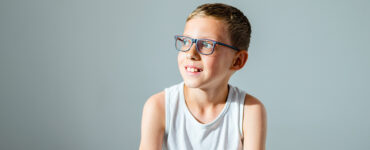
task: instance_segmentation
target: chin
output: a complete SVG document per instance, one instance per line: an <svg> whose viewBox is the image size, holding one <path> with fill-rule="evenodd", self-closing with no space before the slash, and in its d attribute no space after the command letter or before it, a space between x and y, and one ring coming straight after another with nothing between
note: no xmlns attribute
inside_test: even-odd
<svg viewBox="0 0 370 150"><path fill-rule="evenodd" d="M180 73L182 74L181 75L185 85L189 88L198 88L203 87L205 82L203 81L201 77L197 77L193 78L194 77L189 77L188 74L187 76L185 71Z"/></svg>
<svg viewBox="0 0 370 150"><path fill-rule="evenodd" d="M188 80L184 80L184 84L189 88L200 88L202 84L200 81Z"/></svg>

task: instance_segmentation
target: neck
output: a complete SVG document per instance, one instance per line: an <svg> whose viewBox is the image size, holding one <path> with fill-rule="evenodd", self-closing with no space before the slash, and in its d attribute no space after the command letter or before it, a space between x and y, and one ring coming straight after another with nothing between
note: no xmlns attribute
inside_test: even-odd
<svg viewBox="0 0 370 150"><path fill-rule="evenodd" d="M219 104L225 104L228 94L229 90L228 88L228 84L227 82L216 86L212 86L216 88L212 88L205 89L197 88L188 88L184 83L184 95L185 99L189 106L190 105L200 108L213 107Z"/></svg>

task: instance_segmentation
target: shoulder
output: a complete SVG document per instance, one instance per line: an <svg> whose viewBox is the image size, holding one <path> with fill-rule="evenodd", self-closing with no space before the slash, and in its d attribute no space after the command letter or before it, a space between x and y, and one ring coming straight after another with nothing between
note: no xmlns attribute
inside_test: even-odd
<svg viewBox="0 0 370 150"><path fill-rule="evenodd" d="M145 104L144 103L144 107L146 105L154 105L152 104L156 105L159 105L163 103L164 105L165 95L165 91L160 91L162 92L159 92L149 97Z"/></svg>
<svg viewBox="0 0 370 150"><path fill-rule="evenodd" d="M244 113L243 122L246 123L251 123L256 122L265 123L266 121L266 109L264 104L257 98L247 93L245 96L244 105L244 110L243 115ZM244 125L243 128L245 127Z"/></svg>
<svg viewBox="0 0 370 150"><path fill-rule="evenodd" d="M145 103L143 109L141 127L141 135L140 150L145 149L161 149L161 146L163 141L163 137L165 130L165 92L163 91L158 93L157 93L148 98L148 99Z"/></svg>
<svg viewBox="0 0 370 150"><path fill-rule="evenodd" d="M146 128L146 127L158 130L164 130L165 126L165 92L163 91L158 93L157 93L148 98L148 99L145 103L143 108L142 119L142 127Z"/></svg>
<svg viewBox="0 0 370 150"><path fill-rule="evenodd" d="M155 116L159 119L163 117L164 119L165 115L165 91L161 91L149 97L145 103L143 109L143 115L157 115Z"/></svg>
<svg viewBox="0 0 370 150"><path fill-rule="evenodd" d="M244 107L246 111L264 111L265 109L265 107L263 103L257 98L247 93L246 93L244 101Z"/></svg>
<svg viewBox="0 0 370 150"><path fill-rule="evenodd" d="M266 136L267 128L267 115L265 107L263 103L257 98L249 94L246 94L244 104L243 127L244 143L247 143L243 146L248 149L265 149Z"/></svg>

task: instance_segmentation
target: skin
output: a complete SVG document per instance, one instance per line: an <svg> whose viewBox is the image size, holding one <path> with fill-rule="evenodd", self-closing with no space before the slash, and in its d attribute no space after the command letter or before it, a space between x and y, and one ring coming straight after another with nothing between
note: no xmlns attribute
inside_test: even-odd
<svg viewBox="0 0 370 150"><path fill-rule="evenodd" d="M220 45L216 45L213 55L202 55L197 52L194 43L190 50L186 52L178 52L178 65L180 73L184 81L184 95L187 106L194 117L201 123L208 123L213 121L219 114L225 105L228 92L228 82L233 73L243 68L248 58L248 53L244 50L238 52L230 48ZM148 99L144 106L142 120L140 150L155 149L161 149L162 147L165 125L165 93L162 91L155 94ZM245 98L244 108L243 131L244 136L243 143L243 150L265 150L266 132L267 125L266 112L265 108L261 101L249 94L247 94ZM231 45L231 43L227 29L227 25L222 21L213 17L207 16L197 16L188 21L185 26L183 35L195 38L203 38L210 39ZM185 65L194 65L204 70L196 77L188 75L185 69Z"/></svg>

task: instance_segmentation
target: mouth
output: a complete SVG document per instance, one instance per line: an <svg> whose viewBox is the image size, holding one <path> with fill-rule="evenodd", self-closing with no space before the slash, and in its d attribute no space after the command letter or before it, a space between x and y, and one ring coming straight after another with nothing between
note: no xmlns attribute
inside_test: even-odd
<svg viewBox="0 0 370 150"><path fill-rule="evenodd" d="M188 72L193 73L198 73L203 71L203 69L193 66L185 66L185 70Z"/></svg>

